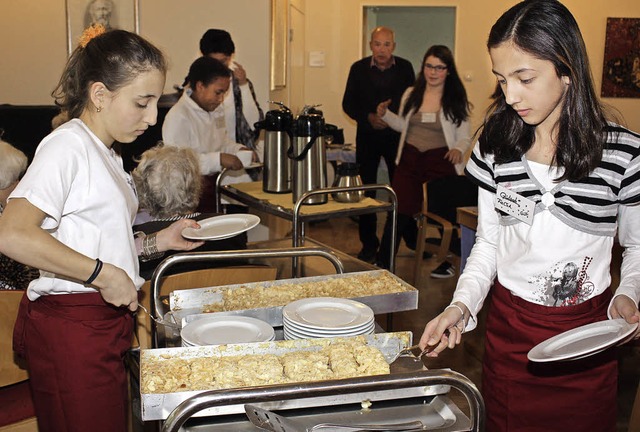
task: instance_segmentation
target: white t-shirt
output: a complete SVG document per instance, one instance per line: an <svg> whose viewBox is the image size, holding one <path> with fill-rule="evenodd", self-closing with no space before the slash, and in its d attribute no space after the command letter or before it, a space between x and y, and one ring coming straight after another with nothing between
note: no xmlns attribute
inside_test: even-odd
<svg viewBox="0 0 640 432"><path fill-rule="evenodd" d="M532 303L550 306L566 306L580 303L605 291L611 283L609 267L614 237L594 235L570 228L564 222L545 210L536 214L531 226L524 223L504 226L498 242L498 280L514 294ZM549 192L557 185L552 181L561 175L557 167L551 169L548 165L527 161L534 176ZM545 194L541 200L548 207L555 203L552 194Z"/></svg>
<svg viewBox="0 0 640 432"><path fill-rule="evenodd" d="M205 111L185 92L178 101L169 111L164 121L162 129L163 141L168 145L191 148L198 154L201 173L207 175L222 171L219 154L226 153L235 155L238 151L247 149L246 147L231 140L226 130L224 109L221 105L212 112ZM248 182L252 180L244 170L228 172L223 179L221 184L227 184Z"/></svg>
<svg viewBox="0 0 640 432"><path fill-rule="evenodd" d="M478 228L475 245L457 285L452 302L459 301L468 307L473 318L467 323L467 331L476 327L475 317L481 308L495 277L513 294L535 304L550 306L561 306L577 304L604 292L611 285L610 266L614 236L599 236L575 229L555 216L547 209L536 213L531 225L521 222L513 224L500 224L494 203L495 193L479 187L478 204ZM622 272L621 284L614 295L626 295L637 302L640 291L637 287L640 256L640 205L622 205L619 209L619 238L626 249ZM556 187L552 180L558 177L558 171L545 165L526 161L536 180L548 191ZM543 194L542 201L546 208L552 206L555 198L550 194Z"/></svg>
<svg viewBox="0 0 640 432"><path fill-rule="evenodd" d="M138 259L132 231L132 225L138 206L138 202L131 177L124 171L122 159L116 152L102 143L80 119L73 119L60 127L43 139L38 147L33 161L10 198L24 198L47 214L41 226L54 237L72 249L91 258L99 258L104 262L117 266L125 271L138 288L145 282L139 275ZM27 292L29 299L34 300L43 295L94 292L97 291L80 283L59 278L53 273L41 272L41 276L30 284Z"/></svg>

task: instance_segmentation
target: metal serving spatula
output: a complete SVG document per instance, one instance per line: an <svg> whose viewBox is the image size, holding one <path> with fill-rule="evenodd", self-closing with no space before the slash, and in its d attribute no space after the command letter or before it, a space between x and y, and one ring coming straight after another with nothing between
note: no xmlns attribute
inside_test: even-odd
<svg viewBox="0 0 640 432"><path fill-rule="evenodd" d="M411 422L390 424L366 425L361 424L346 425L327 423L321 423L309 428L302 425L297 421L274 413L268 410L252 405L245 405L245 411L251 423L263 430L274 432L312 432L325 428L342 429L346 431L350 430L383 431L411 431L423 429L424 425L420 420Z"/></svg>

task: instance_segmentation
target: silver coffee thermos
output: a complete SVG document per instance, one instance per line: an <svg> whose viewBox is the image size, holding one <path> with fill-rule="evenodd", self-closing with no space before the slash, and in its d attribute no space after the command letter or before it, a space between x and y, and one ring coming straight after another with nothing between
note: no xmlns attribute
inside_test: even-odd
<svg viewBox="0 0 640 432"><path fill-rule="evenodd" d="M305 192L327 187L326 162L326 152L324 140L324 133L325 123L321 111L317 110L311 106L306 106L293 122L293 141L288 153L289 157L293 160L293 202L295 203ZM326 194L312 195L304 204L325 204L329 199Z"/></svg>
<svg viewBox="0 0 640 432"><path fill-rule="evenodd" d="M337 175L332 186L335 187L349 187L362 186L363 183L359 174L359 165L355 163L343 163L337 166ZM364 197L364 191L360 190L359 191L339 192L332 193L332 196L335 201L349 203L353 203L361 201Z"/></svg>
<svg viewBox="0 0 640 432"><path fill-rule="evenodd" d="M293 164L287 153L291 145L292 137L293 116L289 108L279 102L270 102L280 106L279 109L268 111L262 121L255 123L255 129L265 129L264 150L263 185L263 191L269 193L288 193L292 191L292 178Z"/></svg>

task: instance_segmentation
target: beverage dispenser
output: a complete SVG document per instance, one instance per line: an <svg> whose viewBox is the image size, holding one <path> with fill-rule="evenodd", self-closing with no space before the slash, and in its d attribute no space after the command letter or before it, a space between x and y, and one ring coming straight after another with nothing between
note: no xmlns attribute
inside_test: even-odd
<svg viewBox="0 0 640 432"><path fill-rule="evenodd" d="M303 110L296 118L293 125L293 141L287 155L293 160L293 202L295 203L305 192L327 187L326 160L326 152L324 138L325 123L321 111L315 109L315 106L305 106ZM323 204L327 202L328 198L326 194L311 196L304 204Z"/></svg>
<svg viewBox="0 0 640 432"><path fill-rule="evenodd" d="M279 106L281 108L268 111L265 116L265 120L255 123L255 129L265 129L264 150L263 191L270 193L287 193L292 191L292 178L293 164L291 159L287 155L288 150L291 145L292 139L293 116L289 108L280 102L268 101L271 103Z"/></svg>

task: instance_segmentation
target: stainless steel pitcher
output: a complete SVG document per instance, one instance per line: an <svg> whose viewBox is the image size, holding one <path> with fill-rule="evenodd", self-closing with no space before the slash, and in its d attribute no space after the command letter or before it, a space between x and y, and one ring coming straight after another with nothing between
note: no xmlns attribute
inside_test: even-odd
<svg viewBox="0 0 640 432"><path fill-rule="evenodd" d="M293 116L289 108L279 102L269 102L280 106L279 109L268 111L262 121L255 123L255 129L265 129L264 150L263 191L270 193L288 193L292 191L292 180L293 164L291 159L287 156L287 152L291 145L292 137Z"/></svg>
<svg viewBox="0 0 640 432"><path fill-rule="evenodd" d="M294 203L307 191L314 190L327 187L326 162L326 152L324 140L324 130L325 124L321 112L307 105L299 116L295 118L293 129L293 141L288 153L289 158L293 159L293 181L292 194ZM326 193L313 196L306 200L304 204L325 204L328 200Z"/></svg>
<svg viewBox="0 0 640 432"><path fill-rule="evenodd" d="M359 165L355 163L343 163L337 166L337 174L332 187L345 187L362 186L363 183L359 174ZM335 201L349 203L353 203L361 201L364 197L364 191L360 190L359 191L339 192L332 193L332 196Z"/></svg>

